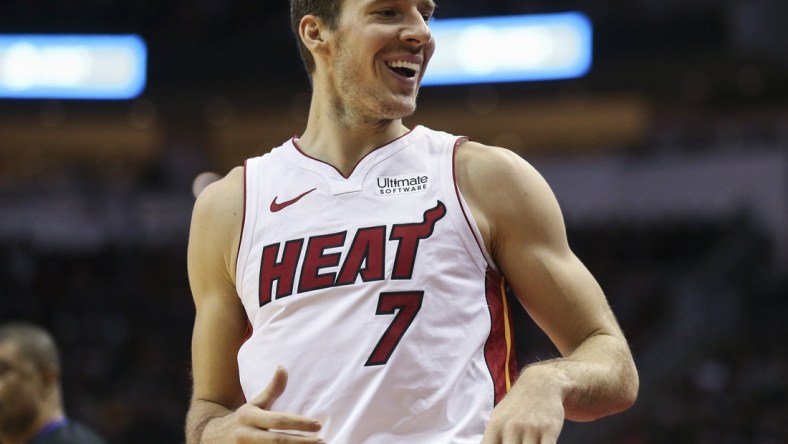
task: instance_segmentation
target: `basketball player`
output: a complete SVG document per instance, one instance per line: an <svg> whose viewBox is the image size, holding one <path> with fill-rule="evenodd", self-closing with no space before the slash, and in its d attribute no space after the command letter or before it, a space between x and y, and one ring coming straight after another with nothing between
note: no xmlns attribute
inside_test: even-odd
<svg viewBox="0 0 788 444"><path fill-rule="evenodd" d="M103 440L85 426L66 417L63 407L60 380L60 368L57 348L51 335L41 327L26 323L11 323L0 326L0 444L103 444Z"/></svg>
<svg viewBox="0 0 788 444"><path fill-rule="evenodd" d="M628 345L595 279L569 249L561 213L549 186L529 164L509 151L422 127L406 128L401 119L414 112L420 82L435 47L428 24L435 7L431 0L292 0L292 20L314 91L304 134L234 170L204 190L195 204L188 257L196 314L192 345L194 390L186 429L188 442L301 443L555 443L565 420L587 421L624 410L634 403L639 382ZM525 368L517 380L508 305L503 292L508 284L563 355Z"/></svg>

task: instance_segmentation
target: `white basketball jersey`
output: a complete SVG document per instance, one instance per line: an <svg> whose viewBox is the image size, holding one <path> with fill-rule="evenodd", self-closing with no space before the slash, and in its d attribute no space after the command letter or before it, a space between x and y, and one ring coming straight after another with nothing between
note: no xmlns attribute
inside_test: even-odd
<svg viewBox="0 0 788 444"><path fill-rule="evenodd" d="M277 366L284 366L290 373L287 388L271 409L317 418L324 425L318 435L333 444L432 443L479 443L494 406L503 396L516 372L503 280L491 267L476 225L456 186L454 178L454 149L463 139L417 126L413 131L365 156L347 178L332 166L304 154L293 139L265 155L245 162L245 214L236 272L237 288L253 331L238 353L240 379L246 399L253 399L267 386Z"/></svg>

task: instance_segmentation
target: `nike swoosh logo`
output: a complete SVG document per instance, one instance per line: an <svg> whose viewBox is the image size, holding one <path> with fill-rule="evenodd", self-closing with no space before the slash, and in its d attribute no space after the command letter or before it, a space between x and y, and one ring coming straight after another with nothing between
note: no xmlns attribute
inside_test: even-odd
<svg viewBox="0 0 788 444"><path fill-rule="evenodd" d="M273 213L278 212L291 205L295 203L308 194L316 190L316 188L307 191L292 199L282 202L281 203L277 202L278 196L273 199L270 205L270 211Z"/></svg>

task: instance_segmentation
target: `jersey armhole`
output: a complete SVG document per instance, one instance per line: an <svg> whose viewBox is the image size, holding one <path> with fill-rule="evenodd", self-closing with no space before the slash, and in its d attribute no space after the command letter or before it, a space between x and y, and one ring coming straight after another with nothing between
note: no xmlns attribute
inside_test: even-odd
<svg viewBox="0 0 788 444"><path fill-rule="evenodd" d="M450 164L452 190L456 197L456 201L462 214L462 219L461 223L468 228L469 237L473 240L466 240L466 245L474 256L479 258L477 263L481 270L491 269L497 272L500 271L484 245L483 239L481 233L469 207L461 193L456 177L456 154L459 147L470 139L463 136L454 139L449 158ZM465 235L462 239L466 239Z"/></svg>
<svg viewBox="0 0 788 444"><path fill-rule="evenodd" d="M249 163L251 159L244 160L243 170L243 212L238 244L238 250L236 254L235 275L235 281L236 291L239 296L242 294L243 285L243 281L248 252L250 245L245 245L249 236L245 236L245 231L247 227L247 213L249 190L249 179L250 171Z"/></svg>

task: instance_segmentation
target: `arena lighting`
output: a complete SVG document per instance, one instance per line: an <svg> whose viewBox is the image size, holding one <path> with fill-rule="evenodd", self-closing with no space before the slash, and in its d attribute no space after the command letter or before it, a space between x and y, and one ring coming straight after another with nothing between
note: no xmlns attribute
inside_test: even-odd
<svg viewBox="0 0 788 444"><path fill-rule="evenodd" d="M436 85L551 80L581 77L589 71L592 61L592 24L586 15L577 12L565 13L453 19L436 19L430 25L437 47L423 80L422 85Z"/></svg>
<svg viewBox="0 0 788 444"><path fill-rule="evenodd" d="M0 35L0 98L29 99L83 99L106 100L129 99L136 97L143 91L146 81L146 67L147 49L144 41L137 35Z"/></svg>

